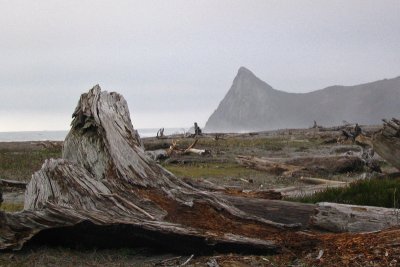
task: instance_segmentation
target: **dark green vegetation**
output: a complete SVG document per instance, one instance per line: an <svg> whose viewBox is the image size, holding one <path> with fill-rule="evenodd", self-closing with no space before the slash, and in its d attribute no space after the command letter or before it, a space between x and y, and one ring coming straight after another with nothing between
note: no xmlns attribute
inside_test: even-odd
<svg viewBox="0 0 400 267"><path fill-rule="evenodd" d="M391 208L400 208L400 174L399 177L395 179L391 178L380 178L361 180L351 183L349 186L341 188L328 188L323 191L315 193L314 195L305 196L296 198L288 199L289 200L307 203L328 202L333 202L338 203L360 205L375 206Z"/></svg>

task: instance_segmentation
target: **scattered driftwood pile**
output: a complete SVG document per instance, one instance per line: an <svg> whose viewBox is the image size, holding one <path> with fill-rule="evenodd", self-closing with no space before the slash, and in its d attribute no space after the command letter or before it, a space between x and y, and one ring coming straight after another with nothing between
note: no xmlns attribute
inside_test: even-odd
<svg viewBox="0 0 400 267"><path fill-rule="evenodd" d="M174 140L173 139L172 144L170 147L167 151L167 153L169 156L174 155L179 155L190 154L190 153L199 155L203 155L210 154L210 151L208 150L202 149L198 149L194 148L196 145L198 141L198 139L195 139L195 141L185 149L178 148L177 145L178 142Z"/></svg>
<svg viewBox="0 0 400 267"><path fill-rule="evenodd" d="M210 189L195 183L190 184L179 179L156 163L145 154L142 143L131 122L126 102L122 96L116 93L101 92L100 87L96 86L88 92L82 95L73 116L72 127L64 143L62 159L50 159L45 162L40 171L36 172L27 186L23 211L15 213L0 212L0 249L20 249L28 240L46 242L50 244L67 240L81 244L92 240L97 247L102 241L108 244L121 243L126 246L135 245L145 242L171 249L191 251L210 250L221 250L228 251L250 249L252 253L259 251L278 251L284 248L295 250L312 250L323 238L319 232L309 233L303 230L317 228L339 231L365 231L365 226L352 222L359 219L367 221L381 218L377 214L391 215L379 209L345 206L339 210L337 204L325 204L313 205L258 198L258 196L245 196L223 190ZM367 230L378 230L392 224L396 221L391 217L388 223L371 226ZM336 217L339 212L341 220L336 221L331 219L329 214ZM338 211L332 212L328 205L335 207ZM290 166L299 166L292 162L286 162Z"/></svg>
<svg viewBox="0 0 400 267"><path fill-rule="evenodd" d="M362 159L358 156L352 155L344 155L342 156L330 156L308 157L286 158L262 158L251 156L238 156L236 159L239 164L252 168L268 172L272 174L286 176L303 176L311 174L345 173L352 171L358 171L363 169L364 163Z"/></svg>
<svg viewBox="0 0 400 267"><path fill-rule="evenodd" d="M176 140L172 140L172 143L168 149L147 150L145 152L148 156L154 160L163 160L173 156L178 157L183 155L192 154L200 155L201 156L208 155L212 152L211 151L204 149L196 149L195 147L198 141L198 139L194 139L196 140L190 145L186 148L179 148L178 145L178 141Z"/></svg>
<svg viewBox="0 0 400 267"><path fill-rule="evenodd" d="M26 182L20 181L11 180L5 179L0 179L0 188L3 187L10 187L14 188L25 189L27 184Z"/></svg>

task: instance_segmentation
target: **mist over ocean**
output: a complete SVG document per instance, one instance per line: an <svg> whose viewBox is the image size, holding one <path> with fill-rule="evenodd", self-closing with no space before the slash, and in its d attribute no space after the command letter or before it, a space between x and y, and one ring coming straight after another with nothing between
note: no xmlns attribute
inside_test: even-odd
<svg viewBox="0 0 400 267"><path fill-rule="evenodd" d="M48 140L53 141L63 141L68 133L68 131L21 131L19 132L0 132L0 142L5 142L28 141L44 141ZM146 128L142 129L137 129L141 137L149 137L156 136L157 132L160 129L154 128ZM181 128L165 128L164 135L181 134L185 132L188 129L183 127Z"/></svg>

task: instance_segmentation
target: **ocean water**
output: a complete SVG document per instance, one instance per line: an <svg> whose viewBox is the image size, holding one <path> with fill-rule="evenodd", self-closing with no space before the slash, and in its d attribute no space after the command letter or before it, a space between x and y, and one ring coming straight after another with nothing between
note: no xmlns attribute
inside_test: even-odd
<svg viewBox="0 0 400 267"><path fill-rule="evenodd" d="M47 140L54 141L63 141L68 133L68 131L24 131L20 132L0 132L0 142L26 141L43 141ZM146 128L142 129L138 129L139 135L142 137L149 137L156 136L158 129L154 128ZM186 132L185 128L165 128L164 135L179 134Z"/></svg>

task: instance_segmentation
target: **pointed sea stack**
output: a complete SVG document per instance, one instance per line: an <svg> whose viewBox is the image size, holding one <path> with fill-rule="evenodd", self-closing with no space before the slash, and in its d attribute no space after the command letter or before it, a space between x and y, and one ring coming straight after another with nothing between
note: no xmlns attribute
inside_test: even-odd
<svg viewBox="0 0 400 267"><path fill-rule="evenodd" d="M232 132L269 130L287 128L303 128L312 126L314 119L319 125L328 126L341 125L343 120L362 124L379 124L382 118L400 117L400 77L353 86L333 86L308 93L289 93L277 90L272 87L257 77L248 69L241 67L238 72L229 91L208 120L205 127L205 132Z"/></svg>

